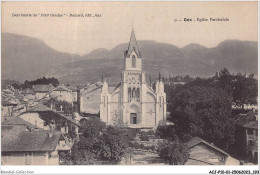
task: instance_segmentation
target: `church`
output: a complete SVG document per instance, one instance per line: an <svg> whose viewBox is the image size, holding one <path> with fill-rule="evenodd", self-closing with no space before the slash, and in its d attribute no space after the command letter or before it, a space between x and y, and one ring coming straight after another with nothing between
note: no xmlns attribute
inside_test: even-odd
<svg viewBox="0 0 260 175"><path fill-rule="evenodd" d="M141 129L155 129L159 124L162 125L166 122L166 95L164 91L164 84L160 78L157 80L155 90L146 83L145 77L145 73L142 68L142 55L138 47L136 39L134 30L132 30L129 44L127 49L124 53L124 69L121 74L121 80L117 87L112 91L109 90L108 83L105 78L103 83L101 91L100 106L100 119L108 125L113 125Z"/></svg>

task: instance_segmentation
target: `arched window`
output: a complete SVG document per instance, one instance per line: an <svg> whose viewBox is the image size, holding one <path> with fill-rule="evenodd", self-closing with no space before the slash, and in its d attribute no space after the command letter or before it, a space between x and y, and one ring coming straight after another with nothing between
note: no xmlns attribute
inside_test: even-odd
<svg viewBox="0 0 260 175"><path fill-rule="evenodd" d="M133 91L133 96L131 97L136 98L136 90L134 86Z"/></svg>
<svg viewBox="0 0 260 175"><path fill-rule="evenodd" d="M137 98L140 98L140 90L141 89L137 88L137 96L136 94Z"/></svg>
<svg viewBox="0 0 260 175"><path fill-rule="evenodd" d="M135 68L136 66L136 58L133 54L132 59L132 68Z"/></svg>
<svg viewBox="0 0 260 175"><path fill-rule="evenodd" d="M128 91L128 101L130 102L132 97L131 96L131 88L129 86Z"/></svg>

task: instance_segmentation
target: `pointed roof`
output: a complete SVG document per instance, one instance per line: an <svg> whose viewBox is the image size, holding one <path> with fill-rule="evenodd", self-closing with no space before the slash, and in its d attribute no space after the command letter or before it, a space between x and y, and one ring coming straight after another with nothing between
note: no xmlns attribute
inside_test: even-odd
<svg viewBox="0 0 260 175"><path fill-rule="evenodd" d="M212 148L217 151L222 153L227 156L228 156L230 155L221 149L217 147L212 144L211 144L204 140L198 137L192 137L194 138L190 139L191 140L185 143L188 148L190 148L195 146L201 143L206 145Z"/></svg>
<svg viewBox="0 0 260 175"><path fill-rule="evenodd" d="M135 51L138 57L142 57L141 54L141 53L137 45L137 43L134 30L132 27L132 30L130 40L128 47L128 50L126 52L126 56L129 57L132 51Z"/></svg>

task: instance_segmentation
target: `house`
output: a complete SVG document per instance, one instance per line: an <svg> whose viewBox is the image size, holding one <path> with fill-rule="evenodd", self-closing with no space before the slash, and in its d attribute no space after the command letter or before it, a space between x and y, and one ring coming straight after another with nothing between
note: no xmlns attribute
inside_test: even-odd
<svg viewBox="0 0 260 175"><path fill-rule="evenodd" d="M77 102L78 100L78 94L79 96L78 91L78 87L71 86L67 86L67 88L71 90L73 95L73 102Z"/></svg>
<svg viewBox="0 0 260 175"><path fill-rule="evenodd" d="M23 90L19 93L28 101L37 99L36 98L36 93L31 89L27 88Z"/></svg>
<svg viewBox="0 0 260 175"><path fill-rule="evenodd" d="M235 117L234 122L236 127L235 138L235 146L237 149L236 151L242 156L241 158L252 162L257 163L258 159L258 115L256 111L252 110L251 111L245 114L240 114Z"/></svg>
<svg viewBox="0 0 260 175"><path fill-rule="evenodd" d="M28 105L26 101L23 96L19 94L19 93L12 89L3 89L1 93L1 106L2 118L4 119L9 117L13 117L18 115L23 112L27 110L28 106Z"/></svg>
<svg viewBox="0 0 260 175"><path fill-rule="evenodd" d="M14 110L17 105L17 103L13 101L9 100L2 100L1 105L1 114L4 121L5 119L13 116L13 114Z"/></svg>
<svg viewBox="0 0 260 175"><path fill-rule="evenodd" d="M155 90L147 83L145 78L146 76L143 70L143 60L142 55L138 47L136 39L134 30L132 30L129 44L127 49L124 53L124 67L121 73L121 79L118 84L112 92L109 91L108 83L105 79L102 85L100 101L100 119L108 125L112 125L135 128L138 129L155 129L158 125L165 124L167 107L166 102L166 95L164 91L164 84L162 80L160 75L158 79L155 86Z"/></svg>
<svg viewBox="0 0 260 175"><path fill-rule="evenodd" d="M25 89L20 92L21 95L26 96L30 96L35 97L35 93L36 94L32 89L28 88Z"/></svg>
<svg viewBox="0 0 260 175"><path fill-rule="evenodd" d="M219 148L213 145L198 137L193 137L190 141L186 143L186 146L189 148L190 152L190 156L188 160L185 164L186 165L238 165L241 163L240 162L232 157L227 153Z"/></svg>
<svg viewBox="0 0 260 175"><path fill-rule="evenodd" d="M29 122L26 121L21 118L17 117L13 117L11 118L6 119L8 120L1 121L1 125L4 126L21 126L36 130L44 130L42 129L37 127Z"/></svg>
<svg viewBox="0 0 260 175"><path fill-rule="evenodd" d="M22 125L24 124L18 125L8 125L2 124L1 131L1 164L4 165L59 165L59 158L57 148L59 141L61 133L58 131L47 131L35 129Z"/></svg>
<svg viewBox="0 0 260 175"><path fill-rule="evenodd" d="M72 131L76 136L78 133L78 129L80 125L77 121L72 118L72 116L65 115L61 113L49 108L46 106L42 104L38 104L25 112L18 116L19 117L37 127L46 130L52 130L56 128L60 130L62 134L68 134Z"/></svg>
<svg viewBox="0 0 260 175"><path fill-rule="evenodd" d="M58 87L53 89L50 93L50 97L55 98L60 101L66 101L70 103L73 103L74 99L73 93L71 89L68 88L63 85L59 86Z"/></svg>
<svg viewBox="0 0 260 175"><path fill-rule="evenodd" d="M40 84L36 85L33 85L33 91L35 92L37 100L38 99L42 99L46 94L47 96L47 93L52 91L54 88L51 84L49 85Z"/></svg>
<svg viewBox="0 0 260 175"><path fill-rule="evenodd" d="M100 109L99 110L100 102L101 102L100 95L102 87L102 82L98 81L100 82L97 82L81 89L80 92L80 111L81 113L92 114L96 115L99 113Z"/></svg>

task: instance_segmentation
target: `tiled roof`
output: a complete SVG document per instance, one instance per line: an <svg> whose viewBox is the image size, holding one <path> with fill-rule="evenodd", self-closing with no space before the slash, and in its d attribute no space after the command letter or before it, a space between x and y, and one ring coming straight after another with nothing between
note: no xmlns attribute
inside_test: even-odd
<svg viewBox="0 0 260 175"><path fill-rule="evenodd" d="M75 125L80 126L80 125L76 120L72 119L71 118L67 116L57 112L57 111L51 109L44 105L40 103L38 104L27 111L24 113L29 112L51 112L57 115L58 116L63 118L69 121Z"/></svg>
<svg viewBox="0 0 260 175"><path fill-rule="evenodd" d="M258 121L252 121L250 122L249 122L243 125L243 126L247 128L258 129Z"/></svg>
<svg viewBox="0 0 260 175"><path fill-rule="evenodd" d="M72 91L70 89L64 86L60 86L54 89L52 90L55 91Z"/></svg>
<svg viewBox="0 0 260 175"><path fill-rule="evenodd" d="M31 89L27 88L23 90L22 89L21 94L26 95L26 94L30 94L34 95L36 93Z"/></svg>
<svg viewBox="0 0 260 175"><path fill-rule="evenodd" d="M257 113L252 111L251 111L246 114L241 114L237 115L234 119L234 123L236 124L244 127L257 129L258 127L258 121L256 120L257 116Z"/></svg>
<svg viewBox="0 0 260 175"><path fill-rule="evenodd" d="M9 100L5 100L3 99L1 103L1 104L5 106L9 105L13 105L13 106L17 105L17 103L13 101Z"/></svg>
<svg viewBox="0 0 260 175"><path fill-rule="evenodd" d="M54 87L51 85L45 85L39 84L41 85L34 85L33 90L35 92L47 92L51 91Z"/></svg>
<svg viewBox="0 0 260 175"><path fill-rule="evenodd" d="M2 121L2 126L7 125L20 125L27 126L32 128L36 128L36 126L26 121L19 117L13 117L4 121Z"/></svg>
<svg viewBox="0 0 260 175"><path fill-rule="evenodd" d="M23 151L53 151L55 150L57 145L60 138L61 133L58 131L51 131L53 132L47 131L21 131L17 133L14 135L13 131L15 131L12 129L7 130L9 131L4 131L5 135L4 137L2 133L1 152L18 151L16 152ZM11 138L7 139L6 140L6 136L11 136ZM52 134L51 138L48 134Z"/></svg>
<svg viewBox="0 0 260 175"><path fill-rule="evenodd" d="M188 148L190 148L202 143L203 144L204 144L218 151L219 152L220 152L228 156L229 156L229 154L217 147L213 145L198 137L193 137L189 142L185 143Z"/></svg>
<svg viewBox="0 0 260 175"><path fill-rule="evenodd" d="M74 92L77 92L78 88L74 86L68 86L66 87Z"/></svg>
<svg viewBox="0 0 260 175"><path fill-rule="evenodd" d="M51 111L51 109L44 105L40 103L35 106L29 109L28 112L40 112L47 111Z"/></svg>
<svg viewBox="0 0 260 175"><path fill-rule="evenodd" d="M92 92L98 89L101 89L102 87L102 82L97 82L95 83L83 88L82 90L81 88L81 94L84 95L84 94Z"/></svg>

